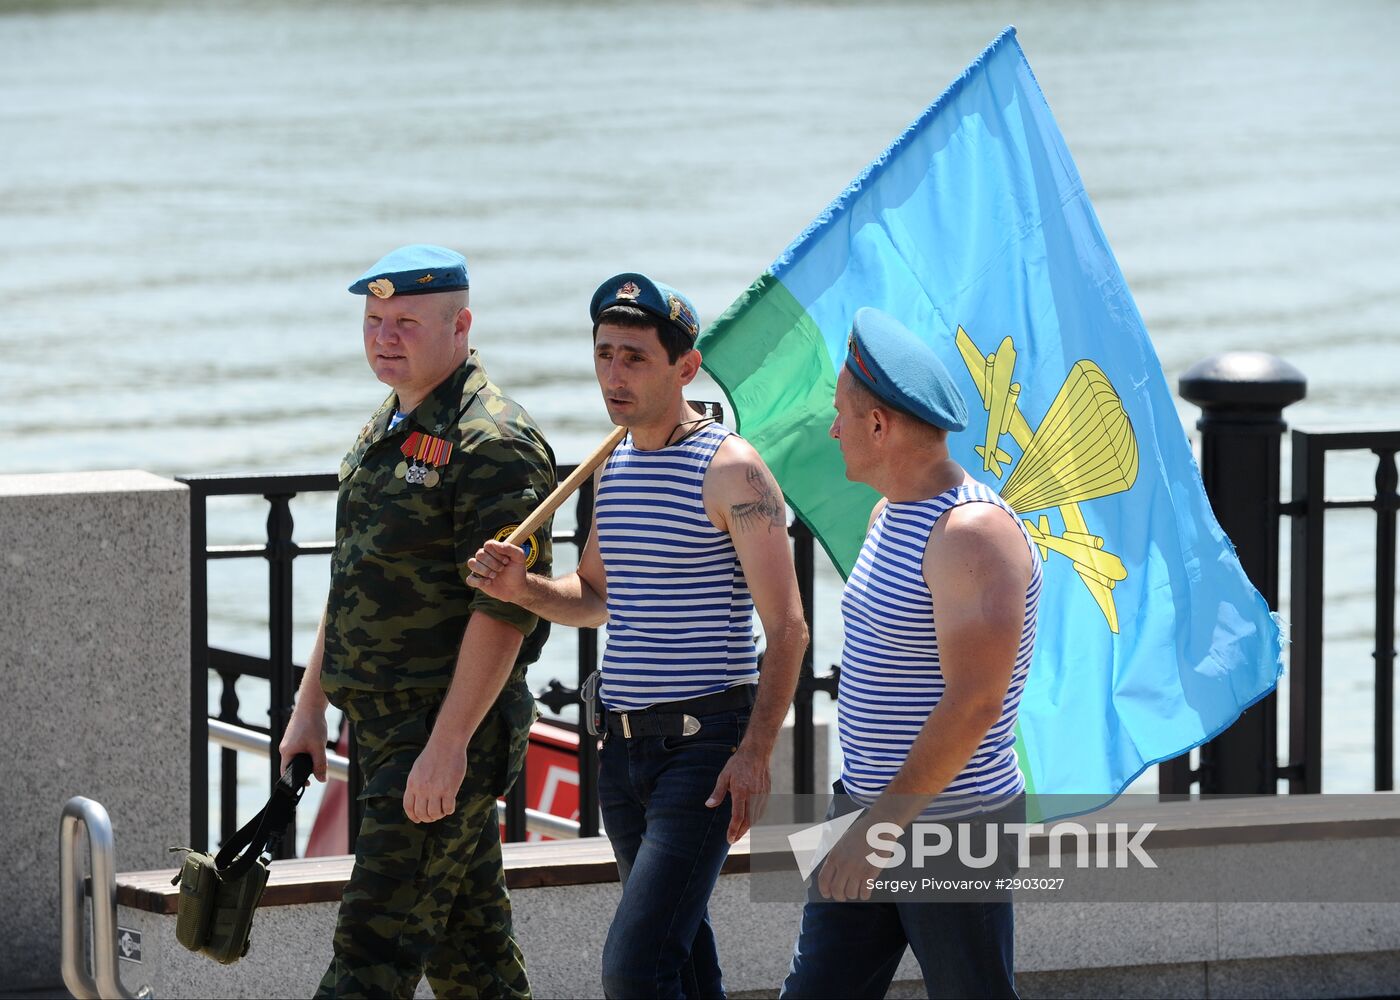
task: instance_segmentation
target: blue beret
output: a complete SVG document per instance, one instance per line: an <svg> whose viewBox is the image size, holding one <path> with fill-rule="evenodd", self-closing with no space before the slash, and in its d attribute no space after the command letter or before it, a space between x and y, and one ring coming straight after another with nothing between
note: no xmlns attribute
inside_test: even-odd
<svg viewBox="0 0 1400 1000"><path fill-rule="evenodd" d="M668 322L683 333L693 344L699 332L698 314L690 300L676 289L662 283L654 281L639 273L628 272L616 275L601 284L593 296L590 307L590 316L595 326L601 313L611 306L626 305L638 308Z"/></svg>
<svg viewBox="0 0 1400 1000"><path fill-rule="evenodd" d="M968 412L964 399L945 366L931 347L892 316L873 308L865 307L856 312L851 329L845 366L858 381L884 402L929 424L952 431L962 431L968 424Z"/></svg>
<svg viewBox="0 0 1400 1000"><path fill-rule="evenodd" d="M347 289L354 294L388 298L396 294L410 295L462 290L469 288L465 258L460 253L438 246L417 244L401 247L392 251L378 261Z"/></svg>

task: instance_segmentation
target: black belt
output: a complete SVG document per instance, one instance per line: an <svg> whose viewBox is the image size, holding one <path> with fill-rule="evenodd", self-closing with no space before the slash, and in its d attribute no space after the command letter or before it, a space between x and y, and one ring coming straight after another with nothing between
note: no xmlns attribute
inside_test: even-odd
<svg viewBox="0 0 1400 1000"><path fill-rule="evenodd" d="M700 730L699 716L749 708L755 703L755 684L740 684L717 693L679 701L662 703L643 709L620 712L609 710L606 714L606 728L609 733L616 733L627 739L648 736L673 736L692 735Z"/></svg>

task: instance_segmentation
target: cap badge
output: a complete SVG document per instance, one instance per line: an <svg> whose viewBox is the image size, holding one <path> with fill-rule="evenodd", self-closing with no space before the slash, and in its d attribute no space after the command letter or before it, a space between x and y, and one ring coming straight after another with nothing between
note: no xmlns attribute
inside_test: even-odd
<svg viewBox="0 0 1400 1000"><path fill-rule="evenodd" d="M615 294L615 299L622 299L635 300L641 295L641 288L634 282L628 281L617 290Z"/></svg>
<svg viewBox="0 0 1400 1000"><path fill-rule="evenodd" d="M435 276L431 274L427 274L416 280L419 285L431 283L435 280Z"/></svg>
<svg viewBox="0 0 1400 1000"><path fill-rule="evenodd" d="M377 297L381 299L386 299L392 296L395 292L395 288L392 282L386 278L381 278L373 281L368 284L368 290Z"/></svg>
<svg viewBox="0 0 1400 1000"><path fill-rule="evenodd" d="M854 336L848 336L848 350L851 355L862 372L872 383L878 383L878 380L874 377L866 366L861 355Z"/></svg>

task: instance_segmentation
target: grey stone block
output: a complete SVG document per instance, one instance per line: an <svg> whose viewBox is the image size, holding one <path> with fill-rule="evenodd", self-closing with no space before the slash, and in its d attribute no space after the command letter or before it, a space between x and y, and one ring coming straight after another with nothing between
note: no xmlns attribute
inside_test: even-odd
<svg viewBox="0 0 1400 1000"><path fill-rule="evenodd" d="M1233 903L1220 905L1220 958L1240 959L1400 950L1400 903L1314 903ZM1395 986L1400 993L1400 980ZM1393 841L1387 843L1394 850Z"/></svg>
<svg viewBox="0 0 1400 1000"><path fill-rule="evenodd" d="M58 974L58 830L60 810L69 796L83 795L101 802L112 816L119 871L165 867L167 846L188 838L188 718L189 712L188 497L184 486L143 472L0 476L0 672L5 680L5 697L0 700L0 731L5 734L6 766L0 770L0 799L8 804L0 829L0 856L6 859L7 883L0 915L0 979L17 988L52 983Z"/></svg>
<svg viewBox="0 0 1400 1000"><path fill-rule="evenodd" d="M618 884L520 890L512 893L512 904L519 943L526 957L532 988L537 997L601 996L601 957L606 934L621 895ZM709 903L728 990L736 993L769 991L775 995L787 972L800 921L801 903L757 903L751 900L747 876L727 874L719 880Z"/></svg>
<svg viewBox="0 0 1400 1000"><path fill-rule="evenodd" d="M605 883L564 888L538 888L519 890L510 893L517 940L524 956L533 994L540 998L602 995L601 959L606 933L621 894L620 883Z"/></svg>
<svg viewBox="0 0 1400 1000"><path fill-rule="evenodd" d="M1016 904L1016 961L1018 970L1033 972L1073 969L1091 969L1156 964L1177 964L1215 959L1217 952L1216 903L1080 903L1047 901Z"/></svg>
<svg viewBox="0 0 1400 1000"><path fill-rule="evenodd" d="M1284 1000L1324 997L1392 997L1400 993L1400 950L1363 954L1286 957L1213 963L1208 970L1210 997L1266 997Z"/></svg>
<svg viewBox="0 0 1400 1000"><path fill-rule="evenodd" d="M1093 911L1043 905L1042 914L1060 913L1061 925L1038 919L1018 925L1018 945L1056 950L1058 969L1034 969L1018 956L1018 985L1024 997L1122 996L1127 997L1348 997L1392 995L1400 981L1400 950L1242 960L1192 960L1172 947L1201 948L1197 937L1159 938L1163 930L1192 914L1180 912L1154 922L1147 913L1124 910L1124 904L1097 904ZM130 991L151 983L159 996L300 997L310 995L328 963L337 907L335 903L266 908L257 915L250 955L235 966L223 967L180 949L174 940L174 918L120 909L118 924L143 932L144 964L122 963L123 981ZM512 894L517 930L536 997L545 998L600 995L599 967L604 937L621 891L615 883L521 890ZM775 997L786 970L798 924L799 904L753 903L749 897L746 876L722 877L710 905L731 996ZM1063 933L1065 924L1082 924L1094 936L1115 921L1124 924L1118 944L1136 945L1139 954L1164 954L1162 960L1115 965L1093 965L1105 952L1079 951L1083 938ZM889 997L924 996L918 965L909 956L897 973ZM1310 915L1297 910L1275 927L1285 938L1296 935ZM1025 935L1051 934L1049 942L1027 942ZM416 995L432 995L425 982Z"/></svg>
<svg viewBox="0 0 1400 1000"><path fill-rule="evenodd" d="M1017 973L1017 990L1025 1000L1057 1000L1061 998L1102 997L1147 998L1202 998L1209 997L1207 963L1171 963L1167 964Z"/></svg>
<svg viewBox="0 0 1400 1000"><path fill-rule="evenodd" d="M142 963L119 962L123 984L130 993L145 985L154 985L156 997L238 997L299 998L312 996L329 962L337 907L333 904L306 904L261 909L254 923L249 954L240 961L227 967L180 947L174 937L175 919L119 907L118 925L142 932Z"/></svg>
<svg viewBox="0 0 1400 1000"><path fill-rule="evenodd" d="M800 925L803 904L799 902L781 903L753 902L748 876L734 875L721 878L711 899L710 908L726 985L730 990L778 990L787 974Z"/></svg>

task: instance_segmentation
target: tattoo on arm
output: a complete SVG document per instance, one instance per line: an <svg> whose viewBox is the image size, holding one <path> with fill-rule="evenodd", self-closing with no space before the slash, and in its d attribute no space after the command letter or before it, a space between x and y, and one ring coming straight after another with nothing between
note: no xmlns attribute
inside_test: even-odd
<svg viewBox="0 0 1400 1000"><path fill-rule="evenodd" d="M786 528L785 509L783 499L774 482L762 469L752 467L747 471L746 482L755 495L755 500L732 505L730 509L731 530L745 530L766 525L770 529L777 527L780 531Z"/></svg>

